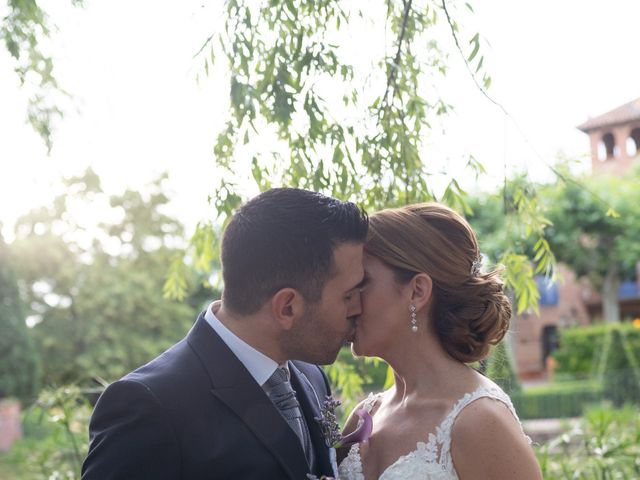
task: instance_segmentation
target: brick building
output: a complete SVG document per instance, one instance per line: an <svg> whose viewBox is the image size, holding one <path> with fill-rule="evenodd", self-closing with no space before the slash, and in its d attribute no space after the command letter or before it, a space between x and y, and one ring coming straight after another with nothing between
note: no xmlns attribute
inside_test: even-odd
<svg viewBox="0 0 640 480"><path fill-rule="evenodd" d="M578 280L573 272L565 266L559 265L559 276L564 280L556 284L549 284L543 277L537 281L541 296L539 316L533 313L514 317L512 321L512 330L517 333L512 344L518 375L523 379L545 379L547 372L547 359L557 343L557 329L567 326L588 324L602 316L602 303L600 295L586 283ZM589 135L591 146L592 174L600 174L623 175L635 166L640 165L640 98L601 115L590 119L576 128ZM640 261L637 268L636 279L628 279L622 282L619 292L619 304L622 317L640 317Z"/></svg>
<svg viewBox="0 0 640 480"><path fill-rule="evenodd" d="M511 330L517 332L511 344L518 374L522 380L544 379L546 375L546 368L547 358L557 346L557 337L558 329L563 327L589 324L592 320L587 307L589 300L593 298L594 294L588 283L578 281L572 271L564 265L558 265L558 277L562 280L554 283L542 277L537 278L538 288L541 296L539 304L540 310L538 315L532 312L513 316Z"/></svg>
<svg viewBox="0 0 640 480"><path fill-rule="evenodd" d="M629 171L633 166L638 164L640 145L640 98L601 115L590 119L577 127L580 130L589 135L591 144L592 173L604 173L618 175L622 175Z"/></svg>

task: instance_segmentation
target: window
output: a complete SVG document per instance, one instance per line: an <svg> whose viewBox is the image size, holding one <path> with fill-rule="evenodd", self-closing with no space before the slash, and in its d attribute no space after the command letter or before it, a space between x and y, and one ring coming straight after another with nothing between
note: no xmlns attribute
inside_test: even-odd
<svg viewBox="0 0 640 480"><path fill-rule="evenodd" d="M540 297L539 301L540 305L544 305L553 306L559 304L559 291L557 283L548 278L541 276L536 276L536 282Z"/></svg>
<svg viewBox="0 0 640 480"><path fill-rule="evenodd" d="M631 299L640 297L640 293L638 284L636 280L625 280L620 283L618 291L618 299L620 300L627 299Z"/></svg>
<svg viewBox="0 0 640 480"><path fill-rule="evenodd" d="M603 135L602 139L598 145L598 159L601 161L605 161L614 157L614 153L620 153L615 151L615 141L613 136L610 132Z"/></svg>
<svg viewBox="0 0 640 480"><path fill-rule="evenodd" d="M626 145L627 154L631 157L635 156L640 148L640 128L634 128L631 132L629 137L627 138Z"/></svg>

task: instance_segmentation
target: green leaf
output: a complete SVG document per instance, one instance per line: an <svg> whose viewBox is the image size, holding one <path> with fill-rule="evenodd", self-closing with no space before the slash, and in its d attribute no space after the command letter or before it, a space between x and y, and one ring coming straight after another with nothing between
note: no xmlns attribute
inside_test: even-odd
<svg viewBox="0 0 640 480"><path fill-rule="evenodd" d="M182 301L186 297L187 291L187 272L183 257L183 253L180 252L175 254L173 259L170 265L168 274L163 289L163 294L164 298Z"/></svg>
<svg viewBox="0 0 640 480"><path fill-rule="evenodd" d="M395 381L395 375L393 370L391 366L387 366L385 381L383 386L383 390L386 390L390 388L394 385Z"/></svg>
<svg viewBox="0 0 640 480"><path fill-rule="evenodd" d="M473 49L471 53L467 59L468 62L470 62L474 59L478 52L480 47L479 40L479 33L476 33L469 42L473 44Z"/></svg>
<svg viewBox="0 0 640 480"><path fill-rule="evenodd" d="M609 207L606 213L606 215L607 217L618 218L620 217L620 215L614 208L610 207Z"/></svg>

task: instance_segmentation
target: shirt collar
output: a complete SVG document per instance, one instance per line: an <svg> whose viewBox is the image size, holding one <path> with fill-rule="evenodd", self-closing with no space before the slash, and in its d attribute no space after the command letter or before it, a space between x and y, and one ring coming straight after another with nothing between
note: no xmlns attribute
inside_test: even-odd
<svg viewBox="0 0 640 480"><path fill-rule="evenodd" d="M261 386L268 380L278 367L278 363L254 348L236 335L223 324L214 314L211 308L213 304L210 304L205 313L205 319L218 335L250 373L257 383ZM283 366L288 369L287 362Z"/></svg>

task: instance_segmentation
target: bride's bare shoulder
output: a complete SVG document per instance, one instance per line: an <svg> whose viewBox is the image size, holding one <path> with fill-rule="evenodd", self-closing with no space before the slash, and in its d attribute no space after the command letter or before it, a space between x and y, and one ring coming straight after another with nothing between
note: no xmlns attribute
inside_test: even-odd
<svg viewBox="0 0 640 480"><path fill-rule="evenodd" d="M479 479L499 478L538 479L542 478L534 453L525 435L519 422L505 402L489 397L482 397L468 404L458 415L451 432L451 453L454 466L461 480L468 478Z"/></svg>

